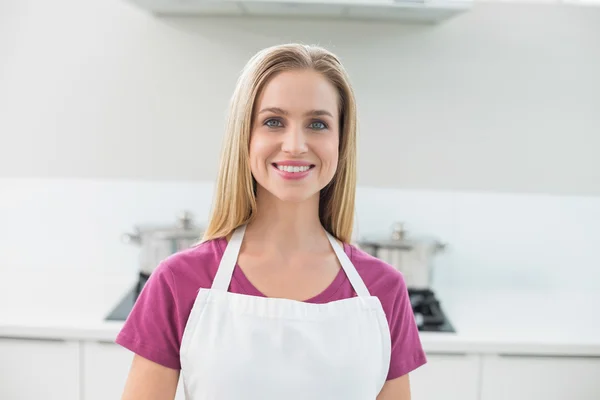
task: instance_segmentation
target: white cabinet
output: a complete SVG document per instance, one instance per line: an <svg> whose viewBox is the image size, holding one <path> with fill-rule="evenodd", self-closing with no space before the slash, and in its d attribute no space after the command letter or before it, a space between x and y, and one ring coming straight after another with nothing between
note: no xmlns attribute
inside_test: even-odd
<svg viewBox="0 0 600 400"><path fill-rule="evenodd" d="M278 1L266 1L264 2L249 2L244 4L244 7L249 14L261 16L297 16L320 17L336 17L340 15L344 8L341 4L325 4L318 2L305 2L300 6L293 7L289 3ZM298 3L302 3L302 1L295 1Z"/></svg>
<svg viewBox="0 0 600 400"><path fill-rule="evenodd" d="M414 371L410 375L411 388L412 398L422 400L478 400L478 390L480 374L480 357L476 354L427 354L428 363Z"/></svg>
<svg viewBox="0 0 600 400"><path fill-rule="evenodd" d="M79 342L25 339L0 338L0 399L21 400L79 400L80 391L79 378Z"/></svg>
<svg viewBox="0 0 600 400"><path fill-rule="evenodd" d="M82 377L84 384L84 400L93 400L116 399L121 398L133 356L133 354L125 349L112 343L94 342L83 342L83 354Z"/></svg>
<svg viewBox="0 0 600 400"><path fill-rule="evenodd" d="M118 345L111 342L90 342L83 343L83 364L82 368L84 395L84 400L96 400L117 399L121 398L133 357L133 353L126 349ZM175 400L185 400L182 384L182 380L180 379Z"/></svg>
<svg viewBox="0 0 600 400"><path fill-rule="evenodd" d="M483 358L482 369L482 393L481 400L529 400L533 399L556 400L572 399L583 400L600 400L600 358L559 356L561 357L518 355L490 355Z"/></svg>

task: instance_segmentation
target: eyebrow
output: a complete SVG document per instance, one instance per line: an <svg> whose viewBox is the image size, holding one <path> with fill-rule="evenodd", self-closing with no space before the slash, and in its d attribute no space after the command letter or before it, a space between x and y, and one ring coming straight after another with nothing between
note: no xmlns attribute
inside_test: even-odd
<svg viewBox="0 0 600 400"><path fill-rule="evenodd" d="M325 110L310 110L303 115L308 116L321 116L325 115L330 117L333 118L333 115L329 112ZM283 115L287 115L290 114L286 111L280 108L276 107L269 107L261 110L258 114L261 114L266 112L270 112Z"/></svg>

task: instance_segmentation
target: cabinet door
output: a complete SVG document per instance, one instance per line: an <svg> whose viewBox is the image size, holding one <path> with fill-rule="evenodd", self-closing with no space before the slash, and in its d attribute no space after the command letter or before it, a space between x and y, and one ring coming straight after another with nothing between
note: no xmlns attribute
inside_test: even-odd
<svg viewBox="0 0 600 400"><path fill-rule="evenodd" d="M482 367L482 400L529 400L533 399L556 400L572 399L583 400L598 400L600 396L600 358L584 357L561 357L519 355L501 356L484 356Z"/></svg>
<svg viewBox="0 0 600 400"><path fill-rule="evenodd" d="M79 400L79 342L74 342L12 338L0 338L0 399L21 400Z"/></svg>
<svg viewBox="0 0 600 400"><path fill-rule="evenodd" d="M412 398L422 400L478 400L478 388L480 376L480 358L478 355L462 354L447 354L441 353L431 354L427 353L428 363L414 371L410 375L411 388Z"/></svg>
<svg viewBox="0 0 600 400"><path fill-rule="evenodd" d="M133 357L133 353L126 349L112 342L84 342L83 375L84 396L85 400L96 400L117 399L121 398L130 368ZM182 384L182 380L180 379L175 400L184 400Z"/></svg>

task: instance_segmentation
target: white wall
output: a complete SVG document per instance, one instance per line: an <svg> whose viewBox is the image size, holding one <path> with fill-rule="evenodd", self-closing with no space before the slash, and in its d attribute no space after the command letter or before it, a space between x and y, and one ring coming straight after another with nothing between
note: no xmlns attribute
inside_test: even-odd
<svg viewBox="0 0 600 400"><path fill-rule="evenodd" d="M413 233L439 236L451 249L439 261L436 279L439 285L484 285L575 287L600 288L600 256L598 250L600 215L600 72L600 9L544 5L481 4L468 14L439 26L404 26L319 21L155 19L121 0L88 1L0 1L0 267L29 272L41 269L97 269L113 274L135 274L137 250L119 243L120 234L140 222L170 222L177 212L188 207L203 221L208 213L227 104L236 78L245 61L259 48L288 40L327 45L344 59L358 93L361 123L358 234L384 234L394 220L405 220Z"/></svg>
<svg viewBox="0 0 600 400"><path fill-rule="evenodd" d="M264 46L287 41L325 44L343 58L356 86L361 118L360 183L364 185L435 189L453 189L580 194L600 194L600 99L600 7L482 3L469 13L438 26L407 26L320 21L173 19L158 20L122 0L84 2L73 0L4 0L0 6L0 133L0 176L82 177L213 180L215 174L227 103L240 68L253 53Z"/></svg>
<svg viewBox="0 0 600 400"><path fill-rule="evenodd" d="M419 236L437 237L448 244L448 251L437 259L434 283L437 288L471 287L550 288L566 289L577 288L600 289L600 259L598 227L600 223L600 198L588 197L429 191L359 187L357 199L357 237L386 234L394 221L404 221L410 233ZM212 184L196 182L173 182L84 179L6 179L0 179L0 268L37 276L35 271L92 271L114 276L137 276L138 248L120 242L120 236L138 223L174 223L177 213L184 209L191 210L201 225L207 219L212 197Z"/></svg>

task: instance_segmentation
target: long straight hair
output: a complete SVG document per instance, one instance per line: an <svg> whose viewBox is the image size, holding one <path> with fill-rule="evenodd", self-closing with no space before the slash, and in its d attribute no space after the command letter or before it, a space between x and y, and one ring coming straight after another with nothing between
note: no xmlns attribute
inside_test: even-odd
<svg viewBox="0 0 600 400"><path fill-rule="evenodd" d="M227 236L238 227L251 221L256 214L257 208L255 187L256 183L251 173L249 159L249 143L256 99L268 82L277 74L284 71L311 69L323 75L337 89L340 121L339 160L333 180L320 192L319 217L324 228L339 240L347 243L351 241L354 219L356 180L356 138L357 122L355 97L348 75L337 56L322 47L297 44L284 44L263 49L254 55L248 62L239 77L231 100L225 135L221 151L220 163L210 218L202 240L204 241Z"/></svg>

